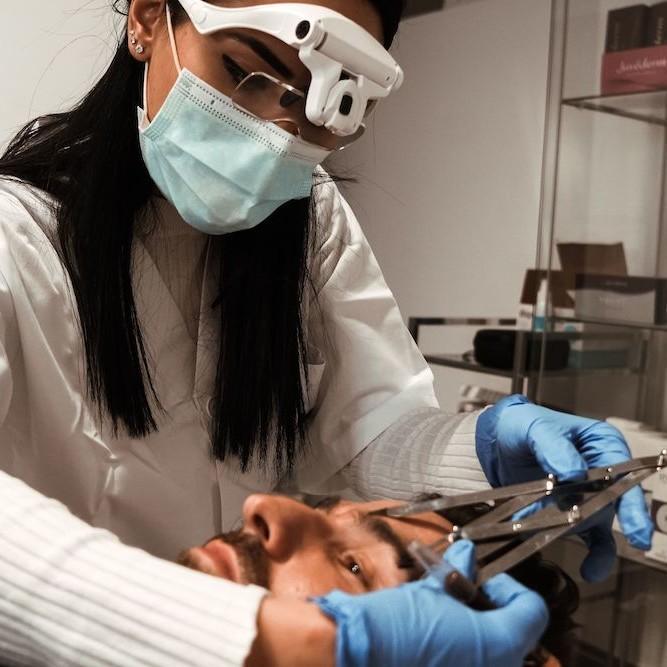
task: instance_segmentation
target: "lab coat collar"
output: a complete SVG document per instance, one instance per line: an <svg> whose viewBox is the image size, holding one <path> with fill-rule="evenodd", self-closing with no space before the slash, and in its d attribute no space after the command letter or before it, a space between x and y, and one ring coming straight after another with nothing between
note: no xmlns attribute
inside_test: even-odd
<svg viewBox="0 0 667 667"><path fill-rule="evenodd" d="M141 325L148 351L152 374L159 400L165 410L186 400L194 399L205 414L206 419L209 415L208 405L212 394L218 355L219 325L217 310L213 305L219 291L219 249L215 243L208 242L205 254L205 264L203 273L197 339L193 340L189 334L182 315L142 238L136 238L134 256L135 296L138 312L142 314ZM171 236L181 234L177 222L163 203L159 208L165 212L166 225L156 228L156 233ZM176 368L180 368L180 376L184 382L174 383L167 381ZM184 221L180 220L181 227L189 227Z"/></svg>

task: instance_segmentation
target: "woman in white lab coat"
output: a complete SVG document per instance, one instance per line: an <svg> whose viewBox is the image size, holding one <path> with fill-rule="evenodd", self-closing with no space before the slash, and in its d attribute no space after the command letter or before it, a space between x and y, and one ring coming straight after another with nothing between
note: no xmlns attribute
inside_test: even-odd
<svg viewBox="0 0 667 667"><path fill-rule="evenodd" d="M247 493L272 489L289 472L300 491L332 490L333 478L398 417L418 408L436 407L431 373L411 339L352 211L323 172L316 174L312 197L288 201L253 229L210 235L184 222L175 203L161 197L144 162L138 139L137 120L146 61L149 115L153 119L178 75L176 62L228 90L250 70L269 69L272 75L281 75L246 43L228 38L209 56L178 2L172 3L177 51L172 54L162 5L154 36L143 26L155 3L134 2L129 21L141 53L131 43L119 49L107 72L75 110L32 123L13 141L0 164L2 196L2 292L12 313L6 320L0 440L12 443L0 451L0 466L46 494L63 500L77 515L94 524L108 527L125 541L171 559L182 547L235 524ZM375 2L352 14L378 33L382 28ZM400 2L390 2L382 13L390 37L397 27ZM292 71L300 65L295 49L271 47Z"/></svg>
<svg viewBox="0 0 667 667"><path fill-rule="evenodd" d="M172 560L182 547L234 526L247 494L282 487L317 493L351 487L363 496L406 498L424 489L450 493L517 481L515 467L497 466L509 456L523 456L529 477L542 467L570 476L601 460L579 457L581 425L564 427L563 416L544 412L520 400L496 410L481 427L477 415L453 418L438 411L430 371L411 339L354 214L324 172L314 168L339 141L327 128L278 120L230 117L227 122L294 147L284 135L299 134L299 160L309 165L307 190L303 189L303 168L290 183L286 162L264 183L256 179L263 163L249 161L246 145L220 143L198 154L196 122L179 124L179 90L197 85L224 105L249 75L262 71L296 89L307 90L310 75L293 48L263 33L243 31L199 35L178 0L133 0L128 8L128 32L103 77L74 109L29 123L11 142L0 162L0 469L62 503L86 522L112 531L128 544ZM401 14L400 0L324 0L310 3L340 12L390 46ZM650 542L650 525L635 498L630 531L640 547ZM618 459L628 456L621 439L604 432L599 437ZM566 440L568 456L544 454L555 432ZM528 434L536 417L544 425L545 439ZM601 566L608 567L607 525ZM496 437L508 424L511 437ZM273 4L245 1L218 5Z"/></svg>

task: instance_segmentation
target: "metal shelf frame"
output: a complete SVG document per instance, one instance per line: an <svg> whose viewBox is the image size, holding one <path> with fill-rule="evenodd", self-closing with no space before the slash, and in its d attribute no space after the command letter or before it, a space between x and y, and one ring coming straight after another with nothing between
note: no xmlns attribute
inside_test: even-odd
<svg viewBox="0 0 667 667"><path fill-rule="evenodd" d="M636 367L618 368L566 368L554 371L547 371L539 367L537 363L529 363L529 368L525 367L526 354L529 341L539 336L539 332L524 330L516 330L516 341L514 355L514 365L512 369L500 369L482 365L466 354L438 353L428 353L423 355L430 364L494 376L508 378L511 382L510 394L525 393L531 400L535 400L537 384L542 377L557 378L576 377L582 374L604 376L635 375L643 372L646 358L645 345L639 355L639 362ZM454 317L409 317L408 328L415 342L419 345L420 331L423 326L516 327L516 320L511 318ZM557 338L569 340L619 338L618 334L611 334L603 332L560 332L549 334L551 339ZM630 334L629 338L634 338L634 334Z"/></svg>
<svg viewBox="0 0 667 667"><path fill-rule="evenodd" d="M510 393L524 393L525 380L535 376L534 372L530 374L524 370L522 362L525 358L528 337L533 333L529 331L518 331L514 355L514 368L510 370L497 369L484 366L474 361L466 359L464 355L444 354L426 354L425 358L428 363L468 371L509 378L511 382ZM408 328L418 346L420 330L423 326L511 327L515 327L517 323L515 318L449 317L410 317L408 321ZM533 389L531 381L526 392L529 397Z"/></svg>
<svg viewBox="0 0 667 667"><path fill-rule="evenodd" d="M667 275L667 130L667 89L617 95L601 95L595 90L587 90L597 79L597 72L567 69L569 55L580 58L577 39L590 39L592 25L598 35L602 34L601 22L606 20L606 10L620 5L609 2L590 2L586 0L551 0L550 35L547 93L536 268L545 271L549 284L556 266L555 257L556 241L565 241L563 229L555 229L559 213L566 212L575 220L577 211L564 205L570 193L563 190L570 185L559 170L570 154L565 152L577 135L565 135L573 127L609 128L615 124L604 118L596 119L595 113L619 118L616 125L643 123L655 127L657 151L662 147L661 172L656 178L657 237L655 241L655 276ZM543 336L545 341L554 335L554 324L572 322L603 326L642 340L638 372L639 380L631 384L624 381L598 384L581 379L581 394L571 400L575 410L580 413L586 404L613 410L616 398L626 399L626 394L610 394L628 387L627 400L637 402L637 419L660 430L667 430L667 326L640 322L586 318L555 317L549 319ZM600 664L617 667L629 664L632 642L643 640L643 633L634 634L628 623L627 598L636 592L627 575L636 571L647 575L667 574L667 565L650 559L616 536L619 559L617 578L610 601L612 615L609 644ZM553 389L544 370L544 344L543 355L535 389L535 401L549 404ZM601 62L593 59L593 48L583 51L585 60L569 61L576 67L598 68ZM603 227L596 228L583 240L609 242L619 239L605 238ZM592 386L597 388L596 401L586 402L585 392L593 392ZM633 124L628 127L628 135L640 134L642 129ZM596 616L586 619L584 628L600 622ZM588 15L593 17L591 24L573 23ZM565 95L566 89L570 89L583 96ZM572 122L577 113L590 115ZM623 160L623 149L618 145L618 159ZM569 553L580 547L568 543ZM663 576L660 580L661 591L666 580ZM573 72L584 75L570 79ZM577 381L573 380L572 387L576 391ZM587 168L594 169L596 164L592 163Z"/></svg>

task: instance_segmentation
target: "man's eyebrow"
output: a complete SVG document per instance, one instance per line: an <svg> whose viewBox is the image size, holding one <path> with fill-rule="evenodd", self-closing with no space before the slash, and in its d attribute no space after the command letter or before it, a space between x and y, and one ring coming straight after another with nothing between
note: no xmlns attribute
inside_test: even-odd
<svg viewBox="0 0 667 667"><path fill-rule="evenodd" d="M380 518L366 514L359 514L359 524L371 532L378 538L392 547L395 551L397 568L410 570L409 576L411 580L417 579L425 573L407 550L402 539L388 523ZM314 509L318 509L328 513L342 502L342 497L333 495L318 498L315 502L307 503Z"/></svg>
<svg viewBox="0 0 667 667"><path fill-rule="evenodd" d="M378 517L367 515L360 516L360 525L368 529L378 538L391 546L394 550L396 554L396 562L399 569L412 570L411 576L415 578L421 575L418 565L407 549L402 540L392 527L385 521Z"/></svg>
<svg viewBox="0 0 667 667"><path fill-rule="evenodd" d="M245 44L249 47L259 56L264 60L277 72L283 77L290 80L294 78L294 74L290 68L281 60L276 56L274 52L261 41L243 33L228 30L227 34L237 40Z"/></svg>

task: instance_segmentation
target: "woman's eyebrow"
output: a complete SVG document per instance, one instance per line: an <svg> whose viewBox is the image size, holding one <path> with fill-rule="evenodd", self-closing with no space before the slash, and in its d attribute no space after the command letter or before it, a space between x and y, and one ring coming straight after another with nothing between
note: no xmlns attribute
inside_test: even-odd
<svg viewBox="0 0 667 667"><path fill-rule="evenodd" d="M260 57L264 60L277 72L283 77L290 80L294 79L294 74L290 68L281 60L276 56L274 52L261 41L243 33L229 30L226 34L245 44L255 52Z"/></svg>

